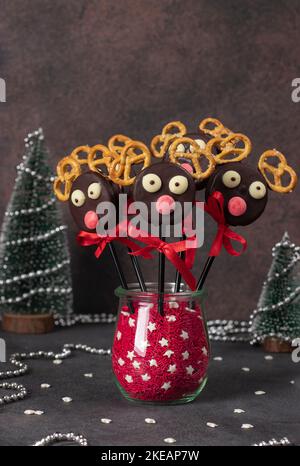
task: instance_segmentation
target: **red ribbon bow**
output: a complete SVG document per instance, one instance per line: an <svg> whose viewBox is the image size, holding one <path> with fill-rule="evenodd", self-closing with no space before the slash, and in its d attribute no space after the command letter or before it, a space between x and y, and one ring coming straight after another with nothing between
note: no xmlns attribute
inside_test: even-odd
<svg viewBox="0 0 300 466"><path fill-rule="evenodd" d="M246 250L247 246L247 242L245 238L231 230L225 220L224 211L224 198L221 192L215 191L208 199L204 207L205 211L217 222L218 226L218 230L210 250L209 256L217 256L221 253L222 244L228 253L234 256L239 256ZM239 242L242 246L242 250L240 251L235 250L231 242L233 241Z"/></svg>
<svg viewBox="0 0 300 466"><path fill-rule="evenodd" d="M135 236L135 239L142 242L148 246L135 251L131 254L138 256L138 255L149 254L151 255L152 250L156 250L159 252L164 254L168 260L172 263L182 276L182 277L190 288L192 290L196 290L196 281L193 275L189 270L192 266L193 259L193 255L189 255L184 262L178 255L179 252L186 251L190 251L191 247L190 243L193 239L190 239L173 243L168 243L156 237L145 234L146 235L141 235ZM194 244L194 248L196 248L196 242L194 239Z"/></svg>
<svg viewBox="0 0 300 466"><path fill-rule="evenodd" d="M84 231L80 231L77 236L78 243L82 246L88 246L97 245L97 248L95 252L95 255L98 259L102 253L107 245L111 242L116 240L130 248L133 252L140 251L140 248L131 240L129 238L117 236L117 232L115 236L100 236L96 233L92 233ZM146 259L152 258L152 255L146 251L139 254Z"/></svg>

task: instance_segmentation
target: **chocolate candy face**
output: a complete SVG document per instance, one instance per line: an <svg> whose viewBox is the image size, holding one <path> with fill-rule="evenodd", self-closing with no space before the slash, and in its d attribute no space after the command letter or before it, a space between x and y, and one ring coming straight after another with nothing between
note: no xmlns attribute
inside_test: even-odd
<svg viewBox="0 0 300 466"><path fill-rule="evenodd" d="M267 185L261 174L255 169L244 163L227 163L216 168L214 174L209 178L205 193L206 201L213 192L218 191L222 193L224 197L224 211L226 222L230 225L235 226L240 225L245 226L255 221L263 212L267 203L268 198Z"/></svg>
<svg viewBox="0 0 300 466"><path fill-rule="evenodd" d="M96 210L99 203L104 201L116 203L116 195L113 186L105 177L98 173L91 171L82 174L73 182L69 203L70 210L74 220L77 225L81 230L90 231L95 231L99 219Z"/></svg>
<svg viewBox="0 0 300 466"><path fill-rule="evenodd" d="M184 203L188 202L192 203L195 198L195 183L193 178L190 173L180 166L170 162L164 161L155 164L145 169L137 176L133 190L133 200L145 203L147 207L148 211L147 219L149 223L156 223L160 213L162 217L170 219L170 223L174 223L180 221L182 217L182 212L188 213L188 209L184 209ZM180 203L182 211L177 209L175 203ZM151 208L157 215L151 217Z"/></svg>

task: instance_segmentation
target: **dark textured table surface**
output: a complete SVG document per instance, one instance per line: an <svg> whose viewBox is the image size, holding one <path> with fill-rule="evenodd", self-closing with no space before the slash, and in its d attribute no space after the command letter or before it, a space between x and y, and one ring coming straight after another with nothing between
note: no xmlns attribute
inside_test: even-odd
<svg viewBox="0 0 300 466"><path fill-rule="evenodd" d="M245 343L213 343L211 361L207 386L197 400L191 404L174 406L144 406L132 404L123 399L112 379L110 356L97 356L76 351L60 365L54 365L52 361L40 360L29 361L30 374L13 379L29 388L29 395L26 399L0 407L0 445L30 445L44 436L56 431L81 433L87 437L90 445L141 445L166 446L163 440L167 437L175 438L178 445L248 445L273 438L277 439L287 436L292 443L300 444L300 364L293 363L289 354L273 355L273 359L265 359L266 354L258 347L254 348ZM107 348L112 344L113 325L80 325L66 329L56 329L53 333L41 336L23 336L0 333L0 337L5 338L7 345L7 353L41 350L59 350L64 343L80 343ZM23 414L26 409L43 410L44 414L40 416ZM145 424L145 417L155 418L157 424ZM74 400L68 405L61 400L67 395ZM101 418L109 418L113 421L109 424L101 423ZM41 383L51 383L51 388L41 389ZM0 370L8 370L9 364L1 363ZM241 429L242 424L252 424L252 429ZM84 373L94 373L92 378L85 377ZM264 395L255 395L255 391L265 391ZM234 409L243 409L244 413L234 413ZM206 423L216 423L217 427L209 427ZM0 389L0 397L5 392ZM251 370L244 371L245 366Z"/></svg>

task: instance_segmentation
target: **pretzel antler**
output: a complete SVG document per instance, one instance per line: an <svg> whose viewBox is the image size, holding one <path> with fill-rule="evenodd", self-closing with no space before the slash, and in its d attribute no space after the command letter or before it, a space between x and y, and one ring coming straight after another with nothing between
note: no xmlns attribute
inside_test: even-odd
<svg viewBox="0 0 300 466"><path fill-rule="evenodd" d="M269 187L274 191L281 193L287 193L293 190L297 183L297 175L293 169L293 168L289 166L285 157L283 154L275 149L265 151L261 156L258 163L258 167L260 171L265 179ZM288 174L290 179L289 183L285 186L283 185L282 178L286 174ZM266 161L271 158L279 160L278 161L277 165L271 164L273 163ZM273 183L269 180L268 173L273 177L274 181Z"/></svg>
<svg viewBox="0 0 300 466"><path fill-rule="evenodd" d="M211 118L209 117L202 120L199 125L199 128L203 133L208 134L213 137L218 137L225 138L230 135L232 131L223 125L223 123L219 120L215 118Z"/></svg>
<svg viewBox="0 0 300 466"><path fill-rule="evenodd" d="M116 134L111 137L110 138L108 141L108 147L110 150L110 151L115 153L120 154L124 148L125 144L132 140L131 139L131 138L125 135L120 134Z"/></svg>
<svg viewBox="0 0 300 466"><path fill-rule="evenodd" d="M176 138L184 136L188 132L185 126L182 122L178 121L172 121L165 125L162 130L161 134L154 136L150 144L151 150L154 156L158 158L162 158L166 153L171 142L175 140Z"/></svg>
<svg viewBox="0 0 300 466"><path fill-rule="evenodd" d="M241 133L231 133L230 135L224 138L220 137L216 137L212 139L207 143L206 148L207 153L213 156L217 164L223 164L231 162L238 162L242 160L247 157L250 153L252 147L250 139L245 135Z"/></svg>
<svg viewBox="0 0 300 466"><path fill-rule="evenodd" d="M107 147L103 145L99 144L95 145L95 146L91 147L88 156L88 163L90 170L95 171L101 171L101 165L105 165L107 169L108 174L109 173L112 161L118 156L117 153L113 152Z"/></svg>
<svg viewBox="0 0 300 466"><path fill-rule="evenodd" d="M188 137L181 137L172 142L169 148L169 157L171 162L175 163L180 164L179 159L186 159L191 160L193 168L194 169L192 175L194 179L199 180L203 180L210 176L213 172L215 167L216 162L213 156L204 149L201 149L198 143L194 140ZM207 164L207 167L204 171L201 166L201 161L206 160ZM190 153L183 150L184 144L188 145L190 149Z"/></svg>
<svg viewBox="0 0 300 466"><path fill-rule="evenodd" d="M66 201L69 199L73 182L81 173L81 166L79 162L75 158L71 156L67 156L60 161L57 166L57 175L59 175L55 178L54 185L54 191L57 197L61 201Z"/></svg>
<svg viewBox="0 0 300 466"><path fill-rule="evenodd" d="M144 143L137 141L129 140L125 145L122 151L112 162L110 168L109 174L110 178L113 182L122 186L128 186L134 183L136 176L132 176L131 170L134 165L143 164L142 170L143 169L149 166L151 162L151 156L150 152L148 148Z"/></svg>

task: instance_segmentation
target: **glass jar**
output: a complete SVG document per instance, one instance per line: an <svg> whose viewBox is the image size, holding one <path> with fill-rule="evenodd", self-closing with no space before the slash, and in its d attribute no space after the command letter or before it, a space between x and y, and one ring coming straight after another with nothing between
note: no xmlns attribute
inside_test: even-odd
<svg viewBox="0 0 300 466"><path fill-rule="evenodd" d="M118 287L115 292L119 299L119 311L112 351L112 363L116 381L118 387L126 399L146 403L175 404L191 402L196 398L205 386L207 379L207 370L210 352L208 336L205 317L203 311L203 291L183 291L179 293L172 292L175 284L167 283L165 287L163 313L159 314L157 284L147 283L147 292L141 292L136 284L130 285L128 290Z"/></svg>

